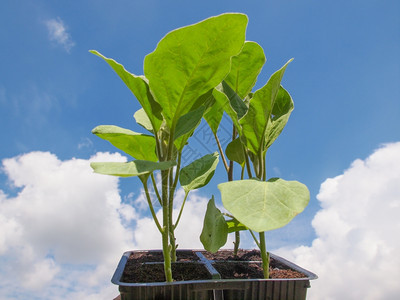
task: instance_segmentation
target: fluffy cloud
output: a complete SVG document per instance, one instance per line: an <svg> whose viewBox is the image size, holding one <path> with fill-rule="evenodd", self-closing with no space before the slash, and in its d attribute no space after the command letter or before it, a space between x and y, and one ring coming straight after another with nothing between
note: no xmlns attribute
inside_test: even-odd
<svg viewBox="0 0 400 300"><path fill-rule="evenodd" d="M58 19L51 19L46 21L45 24L48 30L49 38L52 41L60 45L68 52L70 52L70 51L75 44L71 38L70 34L67 31L67 29L63 22L60 18L56 18Z"/></svg>
<svg viewBox="0 0 400 300"><path fill-rule="evenodd" d="M142 191L136 195L129 194L122 200L120 196L119 181L117 177L94 174L90 168L88 160L76 159L61 161L53 154L46 152L33 152L2 161L2 170L7 176L11 187L9 192L15 192L16 196L10 196L0 189L0 270L0 299L112 299L118 294L117 287L110 283L111 276L122 253L128 249L160 248L160 234L149 215L147 205ZM199 239L203 217L208 199L192 191L186 204L176 235L180 248L202 248ZM120 154L98 153L89 161L127 161ZM184 196L183 190L178 190L176 198L175 216L177 216ZM161 220L161 208L156 206L157 214Z"/></svg>
<svg viewBox="0 0 400 300"><path fill-rule="evenodd" d="M132 245L133 232L124 226L134 214L133 208L122 203L119 195L118 178L93 174L87 160L77 159L61 161L54 155L47 152L33 152L3 161L3 170L9 178L10 183L18 192L15 197L8 196L0 190L0 263L2 271L0 275L0 299L83 299L92 295L93 299L110 299L117 294L116 288L109 283L110 277L115 267L117 257ZM90 159L100 161L125 161L120 154L100 153Z"/></svg>
<svg viewBox="0 0 400 300"><path fill-rule="evenodd" d="M313 282L309 294L309 299L394 299L398 299L400 292L400 287L398 280L400 273L400 217L400 142L385 145L376 151L365 160L357 160L341 175L326 180L321 186L318 196L322 209L317 213L312 223L315 229L317 236L310 247L301 246L293 250L282 250L278 252L294 260L300 265L316 273L320 278Z"/></svg>

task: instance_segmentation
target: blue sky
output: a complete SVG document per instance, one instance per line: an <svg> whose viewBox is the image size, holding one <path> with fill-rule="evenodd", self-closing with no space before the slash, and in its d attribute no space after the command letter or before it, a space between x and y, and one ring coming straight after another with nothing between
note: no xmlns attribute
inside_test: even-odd
<svg viewBox="0 0 400 300"><path fill-rule="evenodd" d="M284 77L283 84L293 97L295 108L285 129L268 153L267 170L269 177L278 176L288 180L299 180L310 188L311 200L307 209L288 226L268 234L270 248L309 246L320 236L312 221L318 211L325 208L321 184L327 180L346 173L357 159L365 160L384 144L400 142L400 57L400 5L398 1L304 1L300 0L264 1L132 1L39 1L5 1L0 12L0 53L2 58L0 72L0 122L2 130L0 188L0 204L5 228L25 228L22 223L12 223L16 209L10 208L29 187L41 192L42 182L32 180L42 169L51 173L54 169L46 170L51 161L55 168L67 167L68 163L85 164L90 158L109 156L121 160L117 154L102 154L116 150L91 134L91 129L100 124L112 124L138 131L142 131L131 116L140 106L126 87L107 65L87 50L94 49L122 63L127 70L138 75L143 74L143 60L145 55L153 51L158 41L169 31L224 12L241 12L248 15L247 40L257 41L264 49L267 61L258 79L256 89L265 84L271 74L293 57ZM87 265L99 270L99 261L64 255L59 244L43 237L30 240L33 256L39 267L51 274L46 285L62 299L72 290L60 286L58 280L72 268L77 272ZM146 211L128 207L140 198L137 181L131 179L118 181L108 180L104 193L112 191L119 200L111 206L127 218L116 217L114 224L121 234L125 232L133 235L133 241L120 237L117 248L137 246L141 235L134 230L140 228L138 219L146 217ZM194 205L213 194L220 198L215 184L226 179L221 165L210 185L194 195ZM11 261L12 238L0 242L0 269ZM200 129L191 141L193 148L205 154L214 144L202 145L204 129ZM39 299L47 299L50 290L33 282L26 285L26 291L35 290ZM95 283L88 293L106 300L110 291L100 290ZM0 285L0 295L10 295L9 291ZM136 229L128 229L132 220L136 220ZM16 300L25 298L22 292L13 296ZM62 232L74 239L74 234L67 230ZM110 266L118 261L117 256L111 258ZM52 226L48 215L42 215L50 221L42 226ZM62 186L69 188L68 180ZM34 206L43 212L43 206ZM25 217L31 216L28 208ZM30 162L28 168L23 158ZM19 273L12 273L17 279ZM192 210L193 214L203 214Z"/></svg>

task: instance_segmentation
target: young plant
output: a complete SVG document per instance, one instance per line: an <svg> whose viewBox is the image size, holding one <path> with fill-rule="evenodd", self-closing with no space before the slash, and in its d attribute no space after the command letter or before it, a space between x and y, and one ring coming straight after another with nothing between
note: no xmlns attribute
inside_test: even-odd
<svg viewBox="0 0 400 300"><path fill-rule="evenodd" d="M169 33L160 41L154 51L144 58L144 76L138 76L128 72L122 65L96 51L90 52L104 59L119 76L138 100L142 108L134 114L135 121L148 130L148 134L137 133L117 126L104 125L93 128L93 133L106 140L135 159L126 163L115 162L91 163L92 167L96 173L125 177L138 176L142 183L151 214L162 238L165 276L168 282L172 282L171 262L176 261L176 247L175 230L180 220L185 202L190 191L206 185L213 175L218 161L218 153L209 154L181 168L182 152L190 137L200 122L205 112L209 110L214 102L213 89L227 76L231 68L231 57L239 53L244 43L247 18L244 14L229 13L207 19L196 24L180 28ZM185 198L176 219L173 215L174 199L178 181L185 192ZM153 205L155 201L161 205L162 213L162 221L157 218ZM161 176L161 191L157 189L154 173L159 172ZM149 192L149 180L155 192L152 198Z"/></svg>
<svg viewBox="0 0 400 300"><path fill-rule="evenodd" d="M233 181L232 175L228 176L228 182L218 184L223 205L231 214L223 214L216 206L212 198L207 207L201 239L205 249L215 252L226 243L228 233L236 232L235 248L238 247L238 232L242 230L249 230L260 250L263 263L264 278L269 278L269 254L266 250L265 232L285 226L298 214L303 211L309 201L309 191L305 185L297 181L288 181L278 178L271 178L267 181L266 166L266 153L269 148L283 130L294 107L291 96L281 85L281 81L289 61L279 70L275 72L264 86L253 93L251 92L265 59L262 48L258 44L251 42L246 42L240 54L232 59L232 70L224 81L214 89L213 93L218 104L231 118L233 125L233 132L232 141L225 150L226 156L230 161L229 167L225 164L228 174L232 172L233 162L238 163L242 169L240 180ZM217 119L221 111L214 111L212 115L206 115L205 118L210 120ZM215 123L209 122L211 128L217 139ZM224 154L220 149L222 160L227 161ZM243 178L246 169L248 179ZM228 221L223 216L229 216ZM254 232L258 233L258 239Z"/></svg>

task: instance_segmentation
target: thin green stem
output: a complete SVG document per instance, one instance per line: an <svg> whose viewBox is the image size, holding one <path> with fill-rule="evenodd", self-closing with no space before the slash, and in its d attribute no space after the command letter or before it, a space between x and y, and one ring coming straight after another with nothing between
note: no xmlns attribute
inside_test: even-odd
<svg viewBox="0 0 400 300"><path fill-rule="evenodd" d="M267 279L269 278L269 263L270 259L269 254L266 250L265 232L261 232L259 233L260 243L260 249L262 260L263 270L264 278Z"/></svg>
<svg viewBox="0 0 400 300"><path fill-rule="evenodd" d="M147 184L147 180L142 180L142 181L144 188L147 201L153 218L160 233L163 233L163 230L159 222L155 212L154 209L149 192Z"/></svg>
<svg viewBox="0 0 400 300"><path fill-rule="evenodd" d="M175 223L174 228L175 230L176 228L177 227L181 217L185 204L186 200L188 196L189 192L186 192L185 195L183 202L181 206L180 213L179 211L178 217Z"/></svg>
<svg viewBox="0 0 400 300"><path fill-rule="evenodd" d="M262 172L262 180L265 181L266 181L266 152L265 154L261 154L261 158Z"/></svg>
<svg viewBox="0 0 400 300"><path fill-rule="evenodd" d="M234 165L234 161L230 160L229 164L228 175L228 181L233 181L233 173ZM233 124L232 131L232 142L235 139L237 134L235 126Z"/></svg>
<svg viewBox="0 0 400 300"><path fill-rule="evenodd" d="M159 161L163 161L163 157L162 148L160 142L161 144L162 143L162 139L159 138L158 134L162 135L161 133L157 132L155 133L156 149L156 153ZM161 140L161 142L159 141Z"/></svg>
<svg viewBox="0 0 400 300"><path fill-rule="evenodd" d="M229 217L233 219L234 219L234 216L230 214L226 213L222 213L222 215Z"/></svg>
<svg viewBox="0 0 400 300"><path fill-rule="evenodd" d="M169 198L168 202L169 214L169 230L171 250L171 256L172 262L176 262L176 248L177 250L176 240L174 232L176 227L176 224L174 227L173 220L173 207L175 192L177 185L180 171L181 163L182 152L180 151L178 154L178 160L175 173L175 178L174 178L172 169L170 170L169 185Z"/></svg>
<svg viewBox="0 0 400 300"><path fill-rule="evenodd" d="M248 178L251 179L253 177L252 174L251 170L249 157L246 151L245 152L245 158L246 162L245 162L248 175Z"/></svg>
<svg viewBox="0 0 400 300"><path fill-rule="evenodd" d="M258 248L260 249L260 244L252 230L249 229L249 231L253 238Z"/></svg>
<svg viewBox="0 0 400 300"><path fill-rule="evenodd" d="M154 190L158 200L159 204L162 205L162 200L160 195L158 191L158 190L154 176L153 171L151 174L151 178Z"/></svg>
<svg viewBox="0 0 400 300"><path fill-rule="evenodd" d="M224 152L221 145L218 137L216 133L213 133L221 156L223 163L227 173L229 173L229 169L230 170L225 157Z"/></svg>

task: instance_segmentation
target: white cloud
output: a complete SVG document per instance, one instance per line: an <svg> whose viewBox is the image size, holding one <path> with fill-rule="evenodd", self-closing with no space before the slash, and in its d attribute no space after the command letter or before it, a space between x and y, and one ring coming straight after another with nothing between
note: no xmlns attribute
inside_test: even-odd
<svg viewBox="0 0 400 300"><path fill-rule="evenodd" d="M2 161L2 171L7 175L10 186L15 188L18 192L16 196L10 196L0 189L0 270L0 299L101 299L112 299L118 294L117 287L110 283L110 279L123 252L132 249L161 248L161 236L149 215L147 206L142 205L144 200L142 192L127 195L122 202L119 192L117 177L94 174L89 166L89 160L73 159L62 161L55 155L47 152L32 152ZM202 197L195 191L189 195L176 235L180 249L189 248L202 248L199 238L208 198ZM90 161L127 161L119 154L97 153ZM184 197L183 189L179 189L176 196L174 215L177 216ZM161 221L161 208L156 206L157 213Z"/></svg>
<svg viewBox="0 0 400 300"><path fill-rule="evenodd" d="M316 214L312 224L315 229L317 236L310 247L301 246L295 249L282 249L278 252L318 275L319 279L312 282L312 287L309 291L309 299L371 299L377 299L394 300L399 298L400 288L398 281L400 274L400 162L400 142L385 145L376 151L365 160L356 160L343 174L336 177L327 179L322 185L317 197L321 204L322 209Z"/></svg>
<svg viewBox="0 0 400 300"><path fill-rule="evenodd" d="M49 38L52 41L60 45L69 53L72 48L75 44L70 35L67 31L67 27L65 26L63 21L59 18L55 19L51 19L46 21L45 23L48 30Z"/></svg>
<svg viewBox="0 0 400 300"><path fill-rule="evenodd" d="M18 194L14 197L7 196L4 191L0 191L0 276L0 299L84 299L112 299L117 293L117 288L109 283L110 277L122 252L131 247L133 234L124 224L135 215L134 209L121 202L118 186L118 178L93 174L88 160L76 159L61 161L54 155L47 152L33 152L16 157L3 160L3 170L7 175L11 185L19 189ZM120 154L99 153L89 160L106 161L126 161Z"/></svg>

